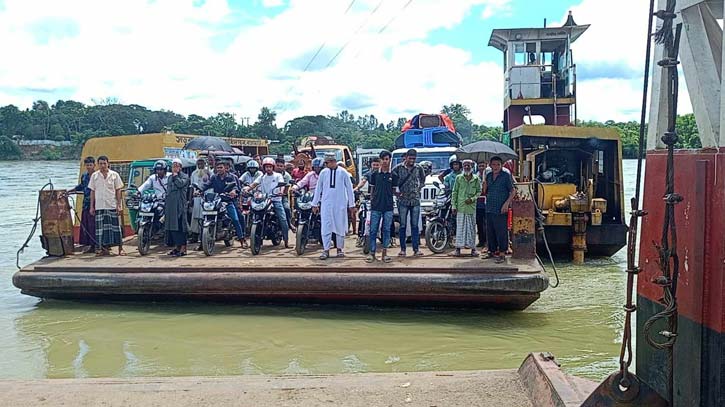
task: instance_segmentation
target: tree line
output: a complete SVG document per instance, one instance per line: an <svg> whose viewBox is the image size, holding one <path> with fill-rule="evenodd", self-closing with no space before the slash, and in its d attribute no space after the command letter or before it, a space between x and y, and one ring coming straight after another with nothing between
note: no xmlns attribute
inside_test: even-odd
<svg viewBox="0 0 725 407"><path fill-rule="evenodd" d="M356 116L345 110L335 115L317 115L297 117L283 124L277 123L277 113L265 106L261 109L254 123L240 123L233 113L225 112L208 117L192 114L186 116L167 110L152 110L136 104L124 105L109 97L89 105L70 100L60 100L53 104L40 100L34 102L31 108L22 110L13 105L0 106L0 159L19 158L21 154L14 140L39 140L68 141L80 147L88 138L128 134L142 134L169 131L185 134L253 138L264 138L272 141L271 149L273 153L289 153L300 138L308 135L331 136L338 142L352 147L371 148L392 148L402 126L410 118L403 117L383 123L373 114ZM480 140L501 140L502 127L476 124L470 119L470 110L462 104L451 104L442 106L441 112L450 115L465 144ZM578 124L589 127L610 127L616 129L622 137L624 158L636 158L638 148L639 126L638 122L604 122L586 121ZM677 122L681 148L699 148L699 139L693 114L679 116Z"/></svg>

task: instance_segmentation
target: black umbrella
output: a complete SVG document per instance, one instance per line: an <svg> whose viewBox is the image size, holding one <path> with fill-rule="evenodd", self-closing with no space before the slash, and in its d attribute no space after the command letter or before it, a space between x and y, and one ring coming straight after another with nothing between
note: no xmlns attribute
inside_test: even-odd
<svg viewBox="0 0 725 407"><path fill-rule="evenodd" d="M208 150L219 151L232 152L234 151L230 144L218 137L208 136L203 136L201 137L196 137L189 141L184 147L184 149L199 150Z"/></svg>
<svg viewBox="0 0 725 407"><path fill-rule="evenodd" d="M490 161L490 158L496 156L500 157L504 161L518 159L518 155L509 147L502 143L488 140L483 140L466 145L460 148L456 152L456 156L458 160L470 159L475 162Z"/></svg>

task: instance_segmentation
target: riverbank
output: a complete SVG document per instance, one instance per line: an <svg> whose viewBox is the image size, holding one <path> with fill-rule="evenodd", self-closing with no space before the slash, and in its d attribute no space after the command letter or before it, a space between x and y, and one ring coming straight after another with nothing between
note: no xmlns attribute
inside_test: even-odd
<svg viewBox="0 0 725 407"><path fill-rule="evenodd" d="M532 406L516 370L367 374L254 376L210 378L206 377L103 379L67 379L24 381L0 381L0 401L7 406L156 406L313 406L406 406L527 407Z"/></svg>

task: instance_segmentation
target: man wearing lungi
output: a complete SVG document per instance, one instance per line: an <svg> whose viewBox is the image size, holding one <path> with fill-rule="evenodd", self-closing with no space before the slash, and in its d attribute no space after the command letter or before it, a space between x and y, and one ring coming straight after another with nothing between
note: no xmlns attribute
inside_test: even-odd
<svg viewBox="0 0 725 407"><path fill-rule="evenodd" d="M90 211L92 197L91 199L92 192L88 187L91 177L95 171L95 161L94 157L90 156L84 159L84 165L87 172L81 176L81 182L74 188L68 190L69 193L83 193L83 203L80 223L79 244L89 246L83 253L94 253L96 250L95 219Z"/></svg>
<svg viewBox="0 0 725 407"><path fill-rule="evenodd" d="M98 247L97 257L110 255L110 248L118 245L118 254L122 256L126 255L123 249L120 220L120 216L122 209L122 191L123 183L119 174L109 168L109 161L107 156L99 156L98 161L98 171L94 172L90 179L88 188L92 190L90 214L95 216L96 232L96 240Z"/></svg>

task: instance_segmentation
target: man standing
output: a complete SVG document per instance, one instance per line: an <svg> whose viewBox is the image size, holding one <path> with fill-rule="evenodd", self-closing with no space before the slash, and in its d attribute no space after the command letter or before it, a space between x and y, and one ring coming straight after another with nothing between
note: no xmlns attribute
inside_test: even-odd
<svg viewBox="0 0 725 407"><path fill-rule="evenodd" d="M312 204L314 213L321 212L321 231L323 243L323 252L320 256L321 261L329 258L332 234L336 233L337 257L344 257L344 248L345 236L347 231L348 215L355 207L354 196L350 174L343 168L338 167L334 154L325 155L326 168L321 171Z"/></svg>
<svg viewBox="0 0 725 407"><path fill-rule="evenodd" d="M366 171L362 174L361 179L357 186L354 189L354 191L361 191L365 194L370 194L370 184L369 182L371 174L372 174L380 170L381 166L381 157L376 157L371 160L371 168Z"/></svg>
<svg viewBox="0 0 725 407"><path fill-rule="evenodd" d="M486 216L488 248L489 252L483 256L485 258L494 257L497 264L505 262L505 255L508 249L508 208L515 194L512 176L507 172L502 170L502 159L497 156L490 158L490 172L486 172L486 176L484 186L484 193L486 196Z"/></svg>
<svg viewBox="0 0 725 407"><path fill-rule="evenodd" d="M168 190L165 203L165 228L167 244L175 247L169 254L176 257L186 256L187 252L187 235L188 229L187 225L188 189L190 183L190 179L186 174L182 172L182 161L176 157L172 162L172 171L168 181Z"/></svg>
<svg viewBox="0 0 725 407"><path fill-rule="evenodd" d="M476 201L481 191L481 185L480 180L477 175L473 174L473 160L465 160L463 163L463 174L457 175L454 186L451 199L452 205L452 210L456 217L456 240L455 257L461 257L461 248L470 247L472 256L479 256L475 248L475 221Z"/></svg>
<svg viewBox="0 0 725 407"><path fill-rule="evenodd" d="M90 156L84 159L84 165L87 172L81 176L81 182L74 188L69 189L67 193L83 193L83 202L80 227L80 233L79 244L90 246L83 253L96 253L95 219L90 211L92 197L91 199L92 192L89 186L90 179L95 171L95 158Z"/></svg>
<svg viewBox="0 0 725 407"><path fill-rule="evenodd" d="M382 238L383 246L381 260L386 263L390 263L391 259L387 254L387 250L390 244L390 231L393 218L393 185L397 184L397 177L393 175L390 169L391 159L391 153L387 151L382 151L379 155L380 170L373 171L368 174L368 182L372 188L371 189L370 233L368 237L370 240L370 254L366 260L369 263L376 261L377 238L380 227L380 223L382 219Z"/></svg>
<svg viewBox="0 0 725 407"><path fill-rule="evenodd" d="M118 245L118 255L123 256L127 254L123 251L120 218L120 214L123 209L122 204L122 193L123 183L119 174L109 168L108 156L98 156L98 171L94 172L90 179L88 187L92 190L90 214L95 216L96 240L99 250L96 256L106 256L110 254L110 247Z"/></svg>
<svg viewBox="0 0 725 407"><path fill-rule="evenodd" d="M485 215L486 201L485 195L483 193L483 184L485 181L485 174L488 164L485 160L478 163L478 176L481 183L481 195L478 197L476 205L476 224L478 239L478 243L476 247L481 248L486 247L486 219Z"/></svg>
<svg viewBox="0 0 725 407"><path fill-rule="evenodd" d="M239 193L238 178L228 173L223 162L217 161L216 163L215 174L211 176L208 182L201 186L201 193L209 189L213 189L215 193L221 194L225 192L228 192L228 196L222 194L221 199L228 204L227 209L227 213L234 225L236 234L242 248L246 248L244 218L242 217L237 204L237 198ZM230 184L235 185L229 192L225 188ZM197 250L202 249L199 246Z"/></svg>
<svg viewBox="0 0 725 407"><path fill-rule="evenodd" d="M198 242L201 231L202 207L203 198L200 196L193 196L192 218L189 230L192 235L192 243ZM190 179L191 184L200 188L203 185L208 182L212 175L212 171L206 167L206 163L203 158L199 158L196 162L197 168L192 173Z"/></svg>
<svg viewBox="0 0 725 407"><path fill-rule="evenodd" d="M443 178L443 182L446 188L446 192L450 194L453 189L457 178L462 172L461 165L461 161L456 159L455 155L450 158L454 159L450 162L450 167L451 171Z"/></svg>
<svg viewBox="0 0 725 407"><path fill-rule="evenodd" d="M410 216L411 233L413 250L415 256L423 256L419 249L420 241L419 231L420 207L420 202L421 190L425 183L425 175L424 171L420 166L416 164L417 152L415 149L409 149L406 153L404 162L398 165L393 169L393 173L399 181L398 186L399 191L397 201L400 220L400 230L399 234L400 244L400 249L399 256L406 256L406 229L408 216Z"/></svg>

